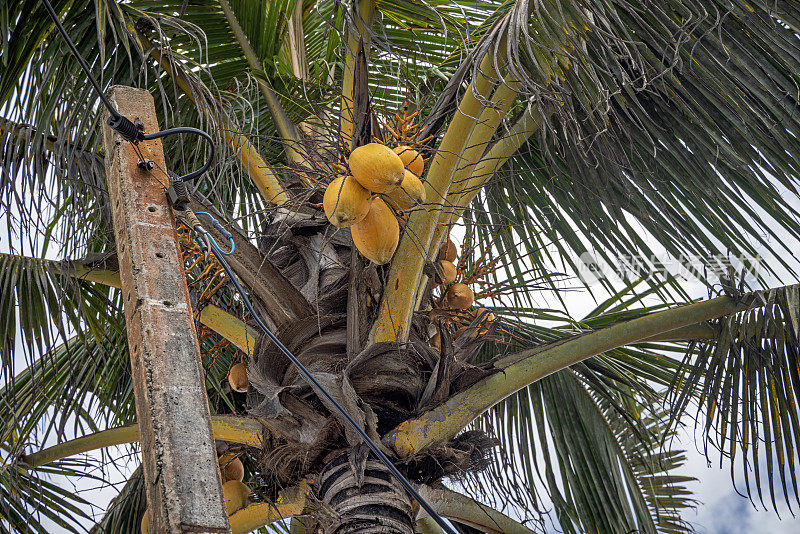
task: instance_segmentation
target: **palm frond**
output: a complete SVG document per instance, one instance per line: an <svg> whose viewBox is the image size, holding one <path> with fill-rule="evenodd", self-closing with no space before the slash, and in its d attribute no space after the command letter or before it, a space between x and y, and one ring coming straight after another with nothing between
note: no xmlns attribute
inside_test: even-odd
<svg viewBox="0 0 800 534"><path fill-rule="evenodd" d="M655 241L671 255L697 270L714 267L714 258L771 256L776 262L761 274L781 266L793 273L794 252L800 233L797 208L787 199L798 195L797 136L800 126L797 110L800 41L791 21L798 19L797 6L791 2L765 3L686 1L618 2L536 2L532 21L515 29L520 38L510 40L508 52L515 77L522 80L544 120L539 132L495 180L475 208L492 231L509 233L501 251L522 258L509 244L513 230L525 244L531 262L543 272L550 263L548 252L578 272L582 254L591 253L615 266L618 256L654 258L651 246ZM662 276L658 264L653 271L653 283L669 281L674 290L679 280Z"/></svg>
<svg viewBox="0 0 800 534"><path fill-rule="evenodd" d="M0 297L2 304L0 315L0 352L3 356L2 367L7 377L14 377L14 354L17 346L23 348L30 364L37 354L44 354L59 342L66 343L73 335L77 335L80 342L103 341L109 331L121 333L122 327L119 317L121 305L117 292L101 285L97 285L77 280L59 271L57 263L39 259L0 253Z"/></svg>
<svg viewBox="0 0 800 534"><path fill-rule="evenodd" d="M680 509L692 505L689 492L683 485L690 480L673 473L683 462L682 452L661 448L670 435L667 415L655 408L663 403L663 390L673 382L681 362L669 354L682 352L680 345L650 342L616 349L587 360L529 386L494 407L476 423L500 440L500 449L489 470L466 482L473 491L488 486L498 497L529 513L528 520L539 522L544 529L551 505L557 522L565 532L680 532L689 530L680 518ZM650 287L637 294L626 288L602 302L579 321L557 310L534 309L525 314L517 307L496 307L491 310L502 318L498 328L498 342L487 344L483 359L595 330L665 308L663 304L642 305L658 291Z"/></svg>
<svg viewBox="0 0 800 534"><path fill-rule="evenodd" d="M139 530L141 522L147 508L144 489L144 478L142 469L140 465L130 477L119 493L111 502L103 518L92 527L89 534L111 534L123 532L135 532Z"/></svg>
<svg viewBox="0 0 800 534"><path fill-rule="evenodd" d="M26 369L5 382L0 392L0 405L6 415L0 423L0 443L14 456L33 443L43 443L49 439L64 439L67 433L93 432L104 426L113 426L133 422L135 418L126 339L120 332L111 332L99 342L94 340L87 342L77 336L51 351L46 352Z"/></svg>
<svg viewBox="0 0 800 534"><path fill-rule="evenodd" d="M64 487L47 479L52 475L69 476L86 476L88 464L82 461L63 461L30 471L21 466L13 465L0 465L0 534L10 534L23 532L42 533L52 532L54 525L64 532L85 532L84 525L92 519L89 513L92 505L75 493L72 487Z"/></svg>
<svg viewBox="0 0 800 534"><path fill-rule="evenodd" d="M560 528L567 532L680 532L690 530L680 518L681 509L692 505L689 492L684 486L691 478L673 474L684 461L682 452L659 448L665 435L664 414L649 412L641 404L635 423L630 421L631 414L592 393L592 386L569 369L548 377L520 392L494 409L478 424L494 430L501 443L502 451L498 459L480 478L501 495L525 509L543 512L550 501ZM548 498L544 499L540 493L542 483ZM474 483L474 489L480 491L480 483Z"/></svg>
<svg viewBox="0 0 800 534"><path fill-rule="evenodd" d="M717 321L720 335L714 340L696 342L689 348L680 372L676 375L671 398L673 423L677 421L697 400L698 424L701 428L707 457L718 454L720 465L729 462L733 481L737 472L744 476L744 492L764 505L767 497L775 510L781 498L791 507L791 502L800 503L796 470L800 464L800 374L800 291L795 285L784 289L767 291L758 295L757 306Z"/></svg>
<svg viewBox="0 0 800 534"><path fill-rule="evenodd" d="M15 246L14 233L28 240L22 251L39 255L48 244L60 247L65 255L77 255L104 250L110 243L110 217L104 185L99 173L103 164L97 157L100 140L100 121L97 97L81 72L78 62L65 49L42 6L34 1L28 10L15 13L2 38L5 46L0 51L2 63L24 58L27 63L19 66L12 76L3 76L3 84L10 84L10 89L5 89L0 104L7 119L29 127L22 130L4 128L0 141L0 157L4 187L0 205L8 215L9 246ZM116 4L99 2L81 3L57 2L61 17L77 48L90 64L96 77L104 87L113 82L135 84L138 76L138 65L127 41L129 36ZM37 28L38 32L28 39L26 33Z"/></svg>
<svg viewBox="0 0 800 534"><path fill-rule="evenodd" d="M5 303L1 317L5 330L2 354L6 355L5 374L0 391L0 406L6 415L0 422L0 442L14 455L33 440L42 443L49 438L63 439L67 424L73 425L75 432L94 431L103 426L116 426L133 422L135 415L129 357L119 292L109 287L76 279L69 274L70 264L4 254L0 254L0 295ZM213 412L227 413L236 409L223 387L228 369L234 359L238 358L236 348L228 344L219 345L220 337L206 331L201 341L210 404ZM15 343L24 348L30 361L26 370L15 369L13 354ZM225 292L219 292L214 302L224 305Z"/></svg>

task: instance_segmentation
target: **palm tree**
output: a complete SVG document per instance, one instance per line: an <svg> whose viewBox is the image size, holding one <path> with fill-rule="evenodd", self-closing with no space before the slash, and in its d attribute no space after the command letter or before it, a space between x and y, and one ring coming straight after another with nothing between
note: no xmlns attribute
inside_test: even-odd
<svg viewBox="0 0 800 534"><path fill-rule="evenodd" d="M161 125L197 126L212 133L222 154L193 192L192 209L211 213L233 234L237 249L229 261L271 328L388 453L434 508L465 532L531 532L550 518L565 532L677 532L691 529L680 513L693 503L672 437L684 414L702 414L702 438L736 472L744 473L751 499L798 502L800 285L768 289L767 280L796 277L800 143L800 10L797 3L729 0L355 1L140 0L53 1L68 32L104 87L117 84L145 87L154 95ZM20 0L0 6L2 204L8 252L0 256L0 349L4 383L0 398L0 531L46 531L45 518L75 532L87 523L87 502L48 478L54 473L80 477L87 465L71 455L137 441L133 391L105 180L99 102L38 1ZM347 427L257 330L215 262L203 255L188 230L181 235L221 462L238 456L254 496L229 518L234 532L248 532L291 516L291 532L437 532L437 528ZM348 230L329 225L319 204L326 185L344 171L350 149L374 141L412 146L425 156L426 203L402 215L404 227L394 258L384 267L360 256ZM677 276L657 270L643 280L600 278L601 286L573 276L587 253L609 263L619 257L652 257L654 246L685 262L709 288L709 299L692 300ZM136 532L146 509L142 473L137 469L92 532ZM435 267L450 238L457 243L456 277L473 289L477 304L456 310ZM176 172L197 168L205 156L204 144L187 138L166 141L167 161ZM735 272L711 276L717 258L759 256L769 258L747 288ZM582 319L568 312L565 287L598 296L600 304ZM248 363L249 390L237 394L227 384L228 369L240 360Z"/></svg>

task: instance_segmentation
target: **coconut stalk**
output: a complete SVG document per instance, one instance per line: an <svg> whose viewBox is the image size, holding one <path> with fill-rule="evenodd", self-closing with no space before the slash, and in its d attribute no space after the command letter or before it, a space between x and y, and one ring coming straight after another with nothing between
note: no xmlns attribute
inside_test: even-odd
<svg viewBox="0 0 800 534"><path fill-rule="evenodd" d="M441 515L447 518L476 528L482 532L490 534L533 534L533 531L504 514L467 496L440 486L434 487L422 485L418 489L421 496Z"/></svg>
<svg viewBox="0 0 800 534"><path fill-rule="evenodd" d="M451 439L485 411L521 389L555 372L593 356L633 343L671 332L677 329L729 315L746 308L757 299L758 293L752 293L737 299L725 296L676 307L671 309L646 315L593 332L556 342L543 347L536 347L506 357L494 362L495 373L452 397L443 404L414 419L403 422L384 438L384 443L393 448L402 457L408 457L430 446Z"/></svg>
<svg viewBox="0 0 800 534"><path fill-rule="evenodd" d="M36 468L68 457L102 448L121 445L135 442L139 440L139 424L134 424L106 430L84 436L46 448L28 455L21 456L20 461L30 468ZM254 419L240 416L224 415L211 416L212 429L215 439L244 445L256 448L260 448L262 444L262 425Z"/></svg>
<svg viewBox="0 0 800 534"><path fill-rule="evenodd" d="M391 264L378 316L373 326L372 337L374 342L393 341L405 341L408 337L415 300L428 250L458 164L464 163L461 157L481 114L490 102L488 96L494 87L494 78L497 74L494 67L495 61L492 54L488 54L482 59L477 77L469 85L430 165L425 186L427 202L422 209L414 210L411 214L403 236Z"/></svg>
<svg viewBox="0 0 800 534"><path fill-rule="evenodd" d="M355 0L353 5L358 7L352 15L352 19L348 23L348 30L344 62L342 89L342 96L340 112L340 134L342 142L348 151L351 147L353 127L353 100L354 80L359 42L363 42L364 53L367 57L371 39L371 34L370 30L374 21L376 9L376 0Z"/></svg>
<svg viewBox="0 0 800 534"><path fill-rule="evenodd" d="M263 159L257 150L244 135L227 117L223 115L223 136L225 140L231 147L260 193L265 202L277 205L287 204L290 198L271 166ZM171 77L177 85L191 101L197 104L190 85L183 75L175 71L171 64L157 48L141 32L137 31L136 36L144 49L150 49L150 54Z"/></svg>
<svg viewBox="0 0 800 534"><path fill-rule="evenodd" d="M281 491L278 498L274 503L264 502L252 504L236 512L229 517L232 534L246 534L277 521L295 517L303 514L307 501L307 496L311 491L309 483L305 478L298 485Z"/></svg>
<svg viewBox="0 0 800 534"><path fill-rule="evenodd" d="M255 78L268 106L273 120L283 140L289 161L306 166L309 160L304 153L298 149L300 145L300 138L296 126L289 118L273 89L263 77L257 75ZM264 73L264 68L237 19L227 0L218 0L235 38L241 49L251 70Z"/></svg>
<svg viewBox="0 0 800 534"><path fill-rule="evenodd" d="M503 138L497 141L473 168L468 178L460 182L455 181L448 197L448 204L451 210L447 217L442 219L436 230L429 255L430 258L437 252L443 241L447 229L460 218L466 208L495 174L527 141L538 129L541 123L541 116L536 108L529 107L523 116L518 119Z"/></svg>

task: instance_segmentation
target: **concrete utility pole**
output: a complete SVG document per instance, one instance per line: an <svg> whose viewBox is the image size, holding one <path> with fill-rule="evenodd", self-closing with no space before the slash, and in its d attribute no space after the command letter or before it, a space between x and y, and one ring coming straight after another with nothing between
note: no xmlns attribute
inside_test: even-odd
<svg viewBox="0 0 800 534"><path fill-rule="evenodd" d="M144 156L157 164L151 171L138 168L139 159L132 145L105 125L104 136L106 174L111 203L133 378L151 533L227 533L230 529L223 499L208 405L201 368L200 355L173 215L163 190L169 179L161 169L167 169L160 140L141 142L139 147ZM144 124L145 134L159 131L152 97L148 91L114 85L109 96L119 113L132 120L137 118Z"/></svg>

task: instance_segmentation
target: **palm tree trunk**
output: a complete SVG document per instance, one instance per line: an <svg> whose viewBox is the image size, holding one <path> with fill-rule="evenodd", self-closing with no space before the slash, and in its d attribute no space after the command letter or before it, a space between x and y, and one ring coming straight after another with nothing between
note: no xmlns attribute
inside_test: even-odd
<svg viewBox="0 0 800 534"><path fill-rule="evenodd" d="M323 534L414 534L411 500L398 480L394 478L385 466L379 461L370 457L364 462L350 461L351 456L357 456L352 450L339 452L323 469L319 479L318 495L330 508L332 519L321 521Z"/></svg>

